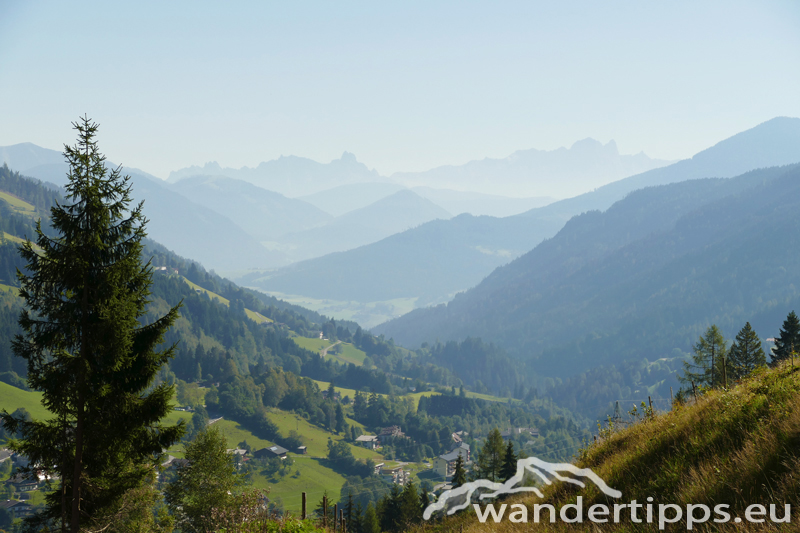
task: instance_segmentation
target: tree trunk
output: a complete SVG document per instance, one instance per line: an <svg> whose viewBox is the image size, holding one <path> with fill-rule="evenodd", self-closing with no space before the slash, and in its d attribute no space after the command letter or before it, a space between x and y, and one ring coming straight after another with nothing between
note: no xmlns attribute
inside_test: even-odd
<svg viewBox="0 0 800 533"><path fill-rule="evenodd" d="M79 389L79 395L76 428L75 453L73 477L72 498L72 509L70 525L70 529L72 533L79 533L80 503L80 488L82 469L82 444L84 425L84 391Z"/></svg>

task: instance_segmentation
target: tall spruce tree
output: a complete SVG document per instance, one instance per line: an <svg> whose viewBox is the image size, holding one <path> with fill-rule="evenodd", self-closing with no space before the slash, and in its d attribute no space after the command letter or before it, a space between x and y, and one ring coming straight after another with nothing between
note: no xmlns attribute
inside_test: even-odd
<svg viewBox="0 0 800 533"><path fill-rule="evenodd" d="M393 484L389 493L382 498L378 505L378 510L380 531L387 532L399 532L402 525L402 492L397 484Z"/></svg>
<svg viewBox="0 0 800 533"><path fill-rule="evenodd" d="M378 514L371 500L367 505L361 527L361 533L380 533L381 529Z"/></svg>
<svg viewBox="0 0 800 533"><path fill-rule="evenodd" d="M408 529L415 524L419 524L422 520L422 510L420 504L420 497L416 487L413 481L409 481L405 486L401 495L400 506L400 518L401 529Z"/></svg>
<svg viewBox="0 0 800 533"><path fill-rule="evenodd" d="M762 347L760 339L748 321L737 335L736 338L729 351L728 360L728 373L729 379L738 380L748 375L756 368L766 365L766 357Z"/></svg>
<svg viewBox="0 0 800 533"><path fill-rule="evenodd" d="M494 428L488 435L486 440L478 455L475 466L474 479L487 479L493 481L499 481L505 452L505 448L501 434L498 428Z"/></svg>
<svg viewBox="0 0 800 533"><path fill-rule="evenodd" d="M500 477L499 481L505 482L515 475L517 470L517 456L514 450L513 442L509 440L505 450L503 462L500 473Z"/></svg>
<svg viewBox="0 0 800 533"><path fill-rule="evenodd" d="M774 364L781 361L791 359L793 350L795 354L800 353L800 321L795 311L791 311L784 322L780 331L779 336L775 341L775 347L771 355L772 363Z"/></svg>
<svg viewBox="0 0 800 533"><path fill-rule="evenodd" d="M66 146L64 154L69 165L66 204L51 207L52 238L46 236L38 222L36 245L27 240L20 249L30 275L17 274L21 284L20 295L28 305L19 318L22 333L11 342L15 354L27 361L27 382L32 389L42 392L42 404L54 415L49 421L22 421L3 413L3 425L23 436L10 447L30 459L29 471L38 470L61 478L60 490L47 494L45 509L30 522L52 524L75 533L85 526L100 530L119 522L125 495L140 488L153 471L153 458L180 438L184 426L164 426L159 421L169 413L173 388L165 384L151 387L158 371L173 355L172 347L158 352L164 334L178 316L177 307L148 325L139 324L145 313L153 269L141 260L146 221L142 213L142 203L132 206L130 178L122 176L119 168L109 171L95 139L98 125L85 117L73 124L78 137L75 147Z"/></svg>
<svg viewBox="0 0 800 533"><path fill-rule="evenodd" d="M467 482L466 473L464 466L462 455L458 453L455 463L454 467L454 471L451 483L453 488L457 488L463 485Z"/></svg>
<svg viewBox="0 0 800 533"><path fill-rule="evenodd" d="M713 387L721 383L720 363L721 357L725 357L727 353L726 341L716 325L711 325L694 347L694 354L691 362L684 362L684 374L678 377L681 382L690 386L692 381L697 386Z"/></svg>

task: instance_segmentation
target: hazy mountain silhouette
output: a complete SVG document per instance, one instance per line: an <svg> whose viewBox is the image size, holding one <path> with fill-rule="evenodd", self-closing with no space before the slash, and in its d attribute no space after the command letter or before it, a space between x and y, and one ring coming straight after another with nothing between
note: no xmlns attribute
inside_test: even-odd
<svg viewBox="0 0 800 533"><path fill-rule="evenodd" d="M353 249L382 239L432 220L451 218L450 214L440 207L408 190L401 190L370 205L347 213L334 219L325 226L286 235L276 240L281 249L294 260L302 260L335 252Z"/></svg>
<svg viewBox="0 0 800 533"><path fill-rule="evenodd" d="M194 166L171 172L168 180L171 184L187 177L203 175L216 176L225 176L246 181L268 190L277 192L290 197L304 196L345 184L388 180L380 176L377 171L368 169L364 164L357 161L355 155L345 151L340 159L334 160L329 163L321 163L305 158L294 156L282 156L278 159L260 163L256 168L243 167L238 169L220 167L216 162L207 163L202 167Z"/></svg>
<svg viewBox="0 0 800 533"><path fill-rule="evenodd" d="M536 373L566 375L627 359L656 359L691 350L691 345L710 323L716 323L730 337L748 320L765 336L776 334L779 318L800 302L800 291L796 285L796 273L800 267L800 165L754 171L733 179L703 179L647 188L634 192L603 213L594 211L573 218L557 235L504 267L498 268L480 284L445 305L415 311L373 329L410 347L424 341L478 337L505 347L512 355L531 360Z"/></svg>
<svg viewBox="0 0 800 533"><path fill-rule="evenodd" d="M442 166L423 172L400 172L391 175L392 180L410 187L421 186L520 197L538 196L571 197L619 179L670 164L670 161L652 159L643 153L635 155L620 155L615 142L611 141L605 145L591 138L575 142L569 149L563 147L550 151L533 149L517 151L505 158L476 160L457 166Z"/></svg>
<svg viewBox="0 0 800 533"><path fill-rule="evenodd" d="M333 216L304 201L288 198L278 193L266 190L244 181L226 177L199 176L180 180L170 187L195 203L209 208L227 217L252 236L259 240L267 240L276 238L291 232L295 232L323 225L333 220Z"/></svg>
<svg viewBox="0 0 800 533"><path fill-rule="evenodd" d="M213 210L195 203L168 188L164 181L135 168L123 167L123 174L131 175L134 201L145 201L144 213L148 220L147 231L149 236L180 255L193 258L209 268L223 270L255 268L270 264L281 264L286 262L280 254L267 251L259 242L229 219ZM61 153L28 143L0 148L0 156L10 167L24 175L33 177L61 186L66 185L68 168ZM12 167L13 162L32 166L25 168ZM110 167L117 166L109 162Z"/></svg>
<svg viewBox="0 0 800 533"><path fill-rule="evenodd" d="M389 300L397 297L418 298L417 305L425 305L446 301L455 293L476 285L494 269L527 252L544 240L553 237L572 216L591 210L604 210L636 189L661 183L669 183L704 176L727 176L741 168L743 172L754 168L783 164L789 161L800 161L800 119L777 118L727 139L687 160L621 180L580 196L560 201L507 218L459 216L447 221L436 221L357 249L304 262L270 274L269 278L253 275L252 282L263 289L320 298L366 302Z"/></svg>

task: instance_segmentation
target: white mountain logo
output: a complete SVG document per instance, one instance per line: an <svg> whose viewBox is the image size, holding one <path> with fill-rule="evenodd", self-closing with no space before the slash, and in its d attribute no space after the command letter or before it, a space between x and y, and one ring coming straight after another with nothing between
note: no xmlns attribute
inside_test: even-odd
<svg viewBox="0 0 800 533"><path fill-rule="evenodd" d="M495 498L502 495L523 492L532 492L542 499L543 495L538 487L520 485L527 479L533 478L548 486L555 480L571 483L583 488L586 484L578 478L584 478L590 480L606 495L615 498L620 498L623 493L610 487L589 468L580 469L569 463L551 463L532 457L518 460L516 474L504 483L499 483L484 479L473 481L456 488L444 492L435 503L430 504L424 511L423 518L427 520L437 511L445 511L449 516L468 507L475 496L477 500L486 500Z"/></svg>

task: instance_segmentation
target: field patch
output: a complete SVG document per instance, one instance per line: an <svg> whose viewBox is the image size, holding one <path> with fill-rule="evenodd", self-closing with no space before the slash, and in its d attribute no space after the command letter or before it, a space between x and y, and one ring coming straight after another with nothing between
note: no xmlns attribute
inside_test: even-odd
<svg viewBox="0 0 800 533"><path fill-rule="evenodd" d="M0 199L5 201L16 211L20 213L29 214L33 214L35 211L35 207L31 204L9 193L0 190Z"/></svg>
<svg viewBox="0 0 800 533"><path fill-rule="evenodd" d="M219 302L230 308L230 301L223 297L196 284L181 276L184 281L194 290L199 293L206 294L210 298ZM273 322L272 320L254 311L245 308L245 313L247 317L257 323Z"/></svg>

